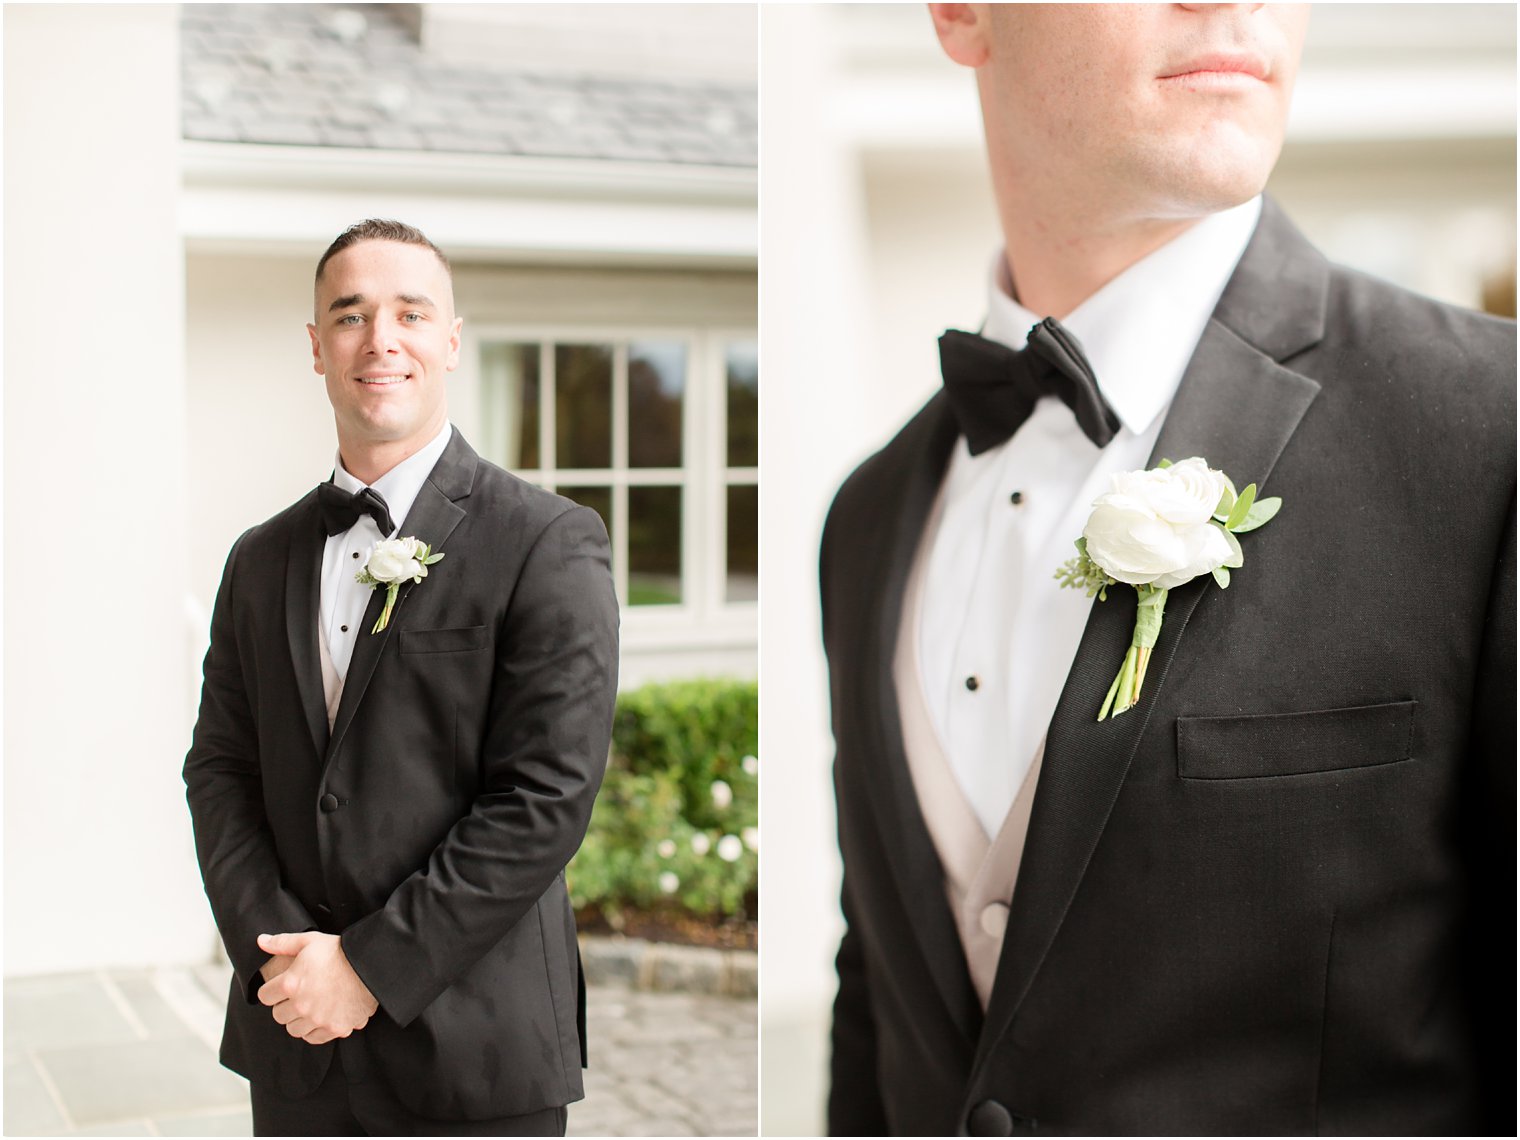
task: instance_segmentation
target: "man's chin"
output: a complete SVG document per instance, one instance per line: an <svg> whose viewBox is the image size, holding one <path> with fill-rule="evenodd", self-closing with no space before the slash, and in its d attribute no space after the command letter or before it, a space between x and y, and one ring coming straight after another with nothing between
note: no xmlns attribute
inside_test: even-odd
<svg viewBox="0 0 1520 1140"><path fill-rule="evenodd" d="M391 419L372 419L351 422L346 425L342 435L351 445L368 446L376 446L403 441L420 430L417 424L406 423Z"/></svg>
<svg viewBox="0 0 1520 1140"><path fill-rule="evenodd" d="M1159 215L1177 218L1200 218L1242 205L1263 192L1270 166L1260 171L1243 167L1227 168L1200 168L1195 166L1164 180L1163 185L1157 188L1157 199L1160 206Z"/></svg>

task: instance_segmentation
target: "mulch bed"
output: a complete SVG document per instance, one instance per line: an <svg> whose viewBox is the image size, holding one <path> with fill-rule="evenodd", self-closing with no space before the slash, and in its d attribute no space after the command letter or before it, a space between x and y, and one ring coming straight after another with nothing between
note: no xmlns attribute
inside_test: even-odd
<svg viewBox="0 0 1520 1140"><path fill-rule="evenodd" d="M596 908L586 908L576 913L577 927L584 933L607 935L615 934L652 941L724 949L753 950L758 947L758 923L744 919L731 919L720 921L695 917L683 912L622 912L615 923Z"/></svg>

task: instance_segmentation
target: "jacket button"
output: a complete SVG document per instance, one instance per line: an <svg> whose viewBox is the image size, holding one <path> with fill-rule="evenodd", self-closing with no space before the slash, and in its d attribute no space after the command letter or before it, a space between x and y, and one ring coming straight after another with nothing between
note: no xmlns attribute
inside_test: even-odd
<svg viewBox="0 0 1520 1140"><path fill-rule="evenodd" d="M1013 1117L1009 1110L996 1100L989 1099L981 1102L971 1111L968 1121L968 1131L972 1136L1011 1136L1013 1128Z"/></svg>
<svg viewBox="0 0 1520 1140"><path fill-rule="evenodd" d="M335 811L339 805L337 797L331 793L327 793L322 796L319 802L321 812L328 813Z"/></svg>

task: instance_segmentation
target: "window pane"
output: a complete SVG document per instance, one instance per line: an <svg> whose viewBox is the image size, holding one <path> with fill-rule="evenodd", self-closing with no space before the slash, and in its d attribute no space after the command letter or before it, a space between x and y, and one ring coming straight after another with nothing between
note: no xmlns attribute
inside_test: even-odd
<svg viewBox="0 0 1520 1140"><path fill-rule="evenodd" d="M608 468L612 460L611 431L612 399L612 348L606 345L559 345L555 347L556 387L556 467L561 468Z"/></svg>
<svg viewBox="0 0 1520 1140"><path fill-rule="evenodd" d="M599 513L610 537L612 532L612 489L607 486L562 486L557 489L558 493L584 506L591 508Z"/></svg>
<svg viewBox="0 0 1520 1140"><path fill-rule="evenodd" d="M725 597L728 602L755 601L758 596L758 569L757 546L758 522L758 489L755 485L743 486L728 486L727 491L727 556Z"/></svg>
<svg viewBox="0 0 1520 1140"><path fill-rule="evenodd" d="M635 342L629 345L628 361L629 429L629 461L631 467L679 467L682 463L682 409L686 367L685 345L678 343Z"/></svg>
<svg viewBox="0 0 1520 1140"><path fill-rule="evenodd" d="M632 605L678 604L682 598L681 565L681 487L630 487L629 492L628 549L628 602Z"/></svg>
<svg viewBox="0 0 1520 1140"><path fill-rule="evenodd" d="M725 360L727 376L728 430L728 452L727 465L733 467L750 467L758 465L757 409L758 405L758 370L757 347L754 342L737 342L725 346Z"/></svg>
<svg viewBox="0 0 1520 1140"><path fill-rule="evenodd" d="M540 466L539 442L540 414L540 358L538 344L488 343L482 349L483 375L481 389L483 433L483 448L487 457L509 468L534 469Z"/></svg>

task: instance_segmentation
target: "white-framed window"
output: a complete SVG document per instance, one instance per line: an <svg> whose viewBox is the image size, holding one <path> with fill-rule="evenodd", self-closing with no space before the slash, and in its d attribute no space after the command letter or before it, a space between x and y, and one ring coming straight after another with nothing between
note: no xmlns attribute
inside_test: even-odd
<svg viewBox="0 0 1520 1140"><path fill-rule="evenodd" d="M482 454L520 476L599 511L611 536L614 578L627 629L646 643L662 634L722 638L755 628L758 558L757 340L753 329L642 326L530 327L490 326L476 329L479 433Z"/></svg>

